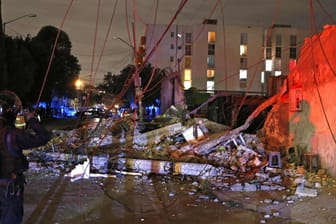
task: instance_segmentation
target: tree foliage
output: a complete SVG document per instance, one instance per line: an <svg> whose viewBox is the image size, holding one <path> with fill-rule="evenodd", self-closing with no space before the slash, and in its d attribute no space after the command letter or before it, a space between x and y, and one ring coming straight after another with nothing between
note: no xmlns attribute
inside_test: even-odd
<svg viewBox="0 0 336 224"><path fill-rule="evenodd" d="M6 38L7 58L7 70L10 75L8 81L8 86L7 88L15 92L20 98L24 102L31 101L28 97L29 94L34 85L35 75L36 70L37 66L29 50L29 46L31 39L28 35L25 40L21 37L17 37L13 39L9 37Z"/></svg>
<svg viewBox="0 0 336 224"><path fill-rule="evenodd" d="M78 75L81 69L77 58L71 54L71 42L68 36L64 31L60 31L59 37L54 52L53 51L55 40L58 34L58 29L52 26L44 26L38 33L36 37L32 38L31 45L31 52L38 66L36 74L36 81L34 86L34 90L32 93L32 97L37 97L40 89L42 87L43 81L47 75L44 92L42 99L50 101L52 93L56 93L61 96L73 96L75 92L74 84L76 79L78 79ZM50 69L47 74L47 71L50 61L52 55L52 59Z"/></svg>
<svg viewBox="0 0 336 224"><path fill-rule="evenodd" d="M155 99L160 98L161 84L161 80L164 73L159 69L153 68L150 64L146 64L146 65L140 72L141 85L142 89L147 88L142 98L143 104L144 106L148 106L152 105ZM121 93L123 88L127 88L125 85L127 80L131 79L134 73L135 73L135 69L134 65L128 65L118 74L113 74L109 72L104 75L103 83L99 85L98 84L98 88L110 94L117 95ZM129 87L124 96L122 96L123 101L134 102L135 96L134 79L133 82Z"/></svg>
<svg viewBox="0 0 336 224"><path fill-rule="evenodd" d="M44 26L35 37L27 36L27 38L6 36L5 40L6 56L6 63L8 74L8 82L3 88L12 90L17 93L21 100L27 104L32 104L36 102L43 86L44 80L46 80L40 100L50 102L53 93L62 96L75 96L75 88L74 83L77 78L81 68L76 57L71 54L71 42L68 36L65 32L61 31L56 46L49 72L47 71L55 40L58 34L58 29L51 26Z"/></svg>

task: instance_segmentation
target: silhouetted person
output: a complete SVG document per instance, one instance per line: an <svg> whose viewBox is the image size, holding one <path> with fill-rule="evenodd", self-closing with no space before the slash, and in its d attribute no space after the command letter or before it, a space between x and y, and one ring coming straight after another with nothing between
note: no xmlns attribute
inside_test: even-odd
<svg viewBox="0 0 336 224"><path fill-rule="evenodd" d="M50 139L48 131L41 126L37 118L35 118L33 112L28 112L23 115L26 123L26 128L32 129L30 130L16 128L14 125L15 120L20 108L15 105L15 99L11 99L11 96L0 95L0 224L16 224L22 222L24 212L23 205L23 199L25 179L24 173L29 167L27 158L23 154L22 150L25 149L34 148L46 144Z"/></svg>

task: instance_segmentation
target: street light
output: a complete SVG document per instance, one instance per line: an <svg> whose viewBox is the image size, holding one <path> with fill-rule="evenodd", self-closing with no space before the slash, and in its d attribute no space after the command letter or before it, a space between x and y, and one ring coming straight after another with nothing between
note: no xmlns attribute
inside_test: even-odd
<svg viewBox="0 0 336 224"><path fill-rule="evenodd" d="M139 120L142 121L143 119L143 114L142 97L142 93L140 77L137 70L136 69L136 74L137 72L135 79L135 86L136 92L135 94L138 99L139 109ZM113 37L113 39L115 39L119 40L125 44L132 49L133 53L132 55L133 57L132 59L135 66L137 66L137 50L136 52L135 46L132 45L125 40L119 37Z"/></svg>
<svg viewBox="0 0 336 224"><path fill-rule="evenodd" d="M113 39L116 39L121 41L125 44L129 46L131 48L133 49L131 50L134 50L134 46L133 46L125 40L119 37L114 36Z"/></svg>
<svg viewBox="0 0 336 224"><path fill-rule="evenodd" d="M30 14L26 14L13 19L5 22L3 24L3 33L5 33L5 29L7 24L11 23L23 18L27 17L34 18L32 17L37 17L37 15L32 13L28 13Z"/></svg>
<svg viewBox="0 0 336 224"><path fill-rule="evenodd" d="M83 105L81 97L81 92L83 84L82 80L79 77L75 82L75 87L77 91L77 97L78 101L77 106L77 110L79 110L79 108Z"/></svg>
<svg viewBox="0 0 336 224"><path fill-rule="evenodd" d="M82 85L83 83L80 78L78 78L75 83L76 90L81 90L82 89Z"/></svg>

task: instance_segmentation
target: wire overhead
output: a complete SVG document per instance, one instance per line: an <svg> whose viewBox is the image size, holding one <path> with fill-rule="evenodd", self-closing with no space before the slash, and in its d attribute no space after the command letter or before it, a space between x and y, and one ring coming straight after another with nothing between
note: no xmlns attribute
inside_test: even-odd
<svg viewBox="0 0 336 224"><path fill-rule="evenodd" d="M64 24L69 13L71 8L74 1L75 0L71 0L69 3L68 7L65 13L65 14L62 19L61 24L58 30L57 35L55 39L49 61L48 66L45 73L44 78L39 94L38 98L36 102L36 105L39 105L40 100L46 83L48 76L52 63L55 53L55 52L59 38L61 32Z"/></svg>

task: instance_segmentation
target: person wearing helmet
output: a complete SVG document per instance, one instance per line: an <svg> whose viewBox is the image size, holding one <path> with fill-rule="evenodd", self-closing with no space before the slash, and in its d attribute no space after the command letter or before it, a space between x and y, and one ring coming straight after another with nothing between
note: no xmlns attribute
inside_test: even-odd
<svg viewBox="0 0 336 224"><path fill-rule="evenodd" d="M37 118L35 118L33 112L28 112L24 113L24 119L26 123L26 129L20 128L16 128L14 125L16 117L20 109L11 99L4 98L0 93L0 223L5 224L9 223L13 224L22 222L24 212L23 205L23 197L25 180L24 173L29 167L27 158L23 154L23 149L28 149L38 147L47 143L50 139L49 133L39 122ZM30 131L27 130L29 127Z"/></svg>

